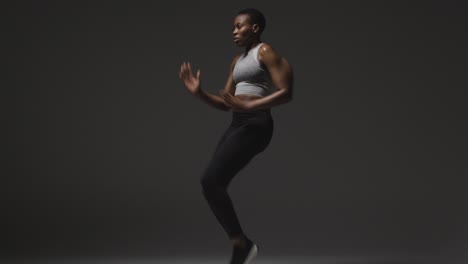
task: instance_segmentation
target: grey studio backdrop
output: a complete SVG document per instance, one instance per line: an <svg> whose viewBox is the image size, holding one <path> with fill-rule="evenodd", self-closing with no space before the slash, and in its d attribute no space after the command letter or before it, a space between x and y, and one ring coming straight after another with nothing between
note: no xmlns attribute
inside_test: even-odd
<svg viewBox="0 0 468 264"><path fill-rule="evenodd" d="M262 41L269 43L293 65L295 74L294 99L291 103L272 108L275 128L271 145L234 178L229 189L243 228L261 247L261 254L273 256L332 255L446 255L458 260L464 258L467 248L466 141L466 99L461 92L467 86L465 49L467 45L464 16L466 10L460 2L354 1L275 2L263 1L193 1L162 3L155 1L84 2L80 1L33 1L8 3L3 11L9 19L8 78L11 82L5 94L7 109L2 115L9 135L4 144L7 153L3 189L2 257L105 256L206 256L229 255L231 246L224 231L215 219L201 193L200 177L218 140L231 121L231 113L214 109L188 94L177 76L182 61L191 61L195 70L201 68L202 88L216 95L224 86L231 59L243 50L232 42L232 21L237 11L246 7L257 7L266 15L267 25Z"/></svg>

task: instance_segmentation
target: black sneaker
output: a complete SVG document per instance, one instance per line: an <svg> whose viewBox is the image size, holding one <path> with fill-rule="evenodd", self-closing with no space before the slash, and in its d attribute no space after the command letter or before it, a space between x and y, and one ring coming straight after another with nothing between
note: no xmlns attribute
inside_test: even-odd
<svg viewBox="0 0 468 264"><path fill-rule="evenodd" d="M257 256L258 252L258 247L254 242L247 238L247 245L244 247L234 247L233 254L232 252L231 260L230 264L248 264Z"/></svg>

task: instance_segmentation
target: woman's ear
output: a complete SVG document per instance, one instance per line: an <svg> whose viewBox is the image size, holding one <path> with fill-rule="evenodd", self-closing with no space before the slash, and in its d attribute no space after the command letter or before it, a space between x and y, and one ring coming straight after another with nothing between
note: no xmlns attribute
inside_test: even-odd
<svg viewBox="0 0 468 264"><path fill-rule="evenodd" d="M253 28L254 33L258 33L259 29L259 28L258 24L253 24L252 28Z"/></svg>

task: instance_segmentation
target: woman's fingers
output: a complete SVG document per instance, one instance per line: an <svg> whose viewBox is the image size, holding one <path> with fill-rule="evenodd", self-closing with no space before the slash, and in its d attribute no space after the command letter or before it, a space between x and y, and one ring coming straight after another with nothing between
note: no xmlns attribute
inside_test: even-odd
<svg viewBox="0 0 468 264"><path fill-rule="evenodd" d="M184 74L184 64L182 63L180 67L179 78L182 79Z"/></svg>
<svg viewBox="0 0 468 264"><path fill-rule="evenodd" d="M185 65L184 67L185 62L184 61L181 65L180 70L180 76L182 80L185 76Z"/></svg>
<svg viewBox="0 0 468 264"><path fill-rule="evenodd" d="M223 96L224 102L230 107L232 107L232 101L230 99L225 96Z"/></svg>
<svg viewBox="0 0 468 264"><path fill-rule="evenodd" d="M226 100L231 100L232 102L232 98L231 94L227 93L223 93L224 98L228 99Z"/></svg>
<svg viewBox="0 0 468 264"><path fill-rule="evenodd" d="M235 103L231 96L229 95L231 94L226 93L223 95L225 100L229 102L231 104Z"/></svg>
<svg viewBox="0 0 468 264"><path fill-rule="evenodd" d="M183 67L184 74L184 78L187 78L188 74L188 71L187 64L185 61L183 65L184 69Z"/></svg>
<svg viewBox="0 0 468 264"><path fill-rule="evenodd" d="M236 98L230 94L226 92L224 92L223 95L224 100L226 104L227 105L232 108L238 109L237 108L237 101L235 100Z"/></svg>
<svg viewBox="0 0 468 264"><path fill-rule="evenodd" d="M225 104L229 107L234 109L238 109L239 106L240 108L239 99L234 96L231 94L223 90L220 90L219 93L222 97L224 101Z"/></svg>
<svg viewBox="0 0 468 264"><path fill-rule="evenodd" d="M190 62L183 62L181 66L180 73L180 77L184 79L196 78L195 77L193 74ZM199 75L198 72L197 75Z"/></svg>
<svg viewBox="0 0 468 264"><path fill-rule="evenodd" d="M185 79L186 77L186 72L187 74L186 68L186 64L184 61L181 65L180 70L180 74L179 74L181 79Z"/></svg>
<svg viewBox="0 0 468 264"><path fill-rule="evenodd" d="M193 75L193 74L190 62L188 62L188 74L190 77L191 78L195 77Z"/></svg>

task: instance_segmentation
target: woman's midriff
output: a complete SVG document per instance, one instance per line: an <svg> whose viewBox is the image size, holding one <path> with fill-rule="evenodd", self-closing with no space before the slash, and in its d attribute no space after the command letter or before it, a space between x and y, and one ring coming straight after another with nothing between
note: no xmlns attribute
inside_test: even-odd
<svg viewBox="0 0 468 264"><path fill-rule="evenodd" d="M239 95L235 95L235 97L240 99L244 101L248 101L258 99L263 97L259 96L253 95L237 94Z"/></svg>
<svg viewBox="0 0 468 264"><path fill-rule="evenodd" d="M249 101L259 99L264 97L254 95L239 94L234 96L242 101ZM259 109L248 111L233 111L233 113L238 114L244 113L261 112L269 113L270 112L270 108L265 108L267 109ZM263 115L262 113L261 115ZM236 112L238 113L235 113Z"/></svg>

